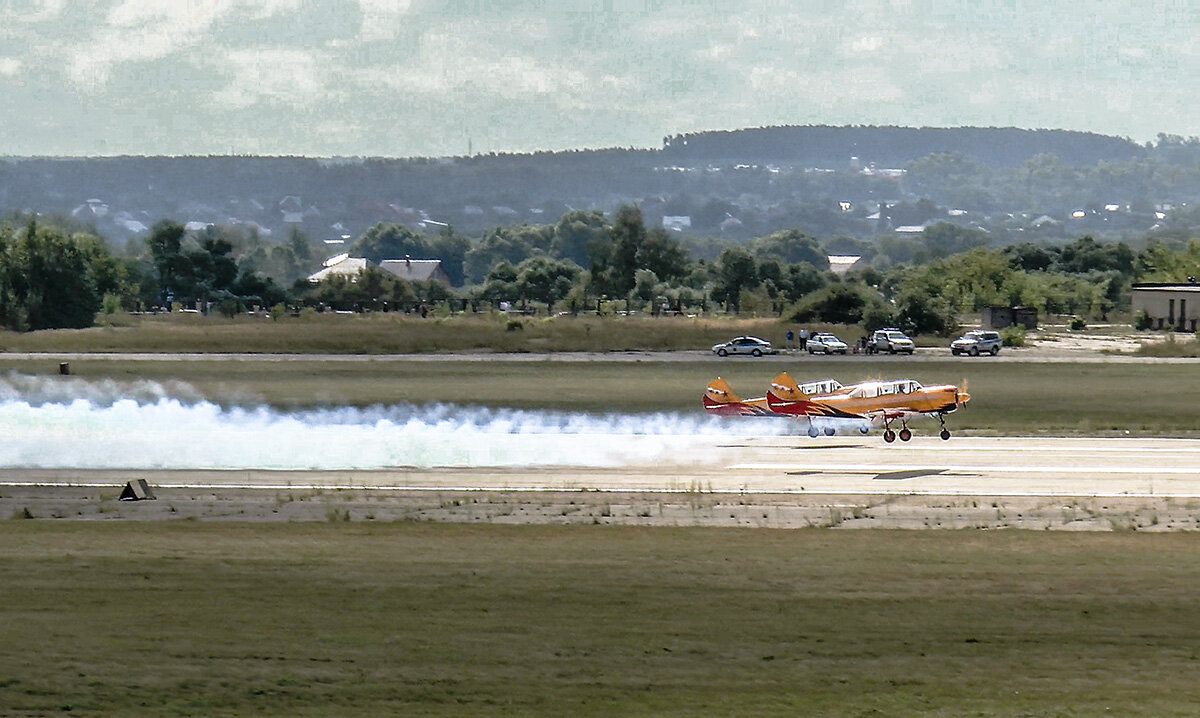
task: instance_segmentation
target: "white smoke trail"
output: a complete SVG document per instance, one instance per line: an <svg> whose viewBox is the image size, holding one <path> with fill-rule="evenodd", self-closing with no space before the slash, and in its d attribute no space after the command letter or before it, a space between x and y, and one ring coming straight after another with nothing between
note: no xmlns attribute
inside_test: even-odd
<svg viewBox="0 0 1200 718"><path fill-rule="evenodd" d="M795 422L783 420L722 419L701 413L607 414L531 411L448 405L403 405L286 412L269 408L225 408L203 400L187 385L163 387L150 382L55 382L10 376L0 380L0 468L180 468L354 469L396 467L618 466L702 462L723 436L780 435L796 431Z"/></svg>

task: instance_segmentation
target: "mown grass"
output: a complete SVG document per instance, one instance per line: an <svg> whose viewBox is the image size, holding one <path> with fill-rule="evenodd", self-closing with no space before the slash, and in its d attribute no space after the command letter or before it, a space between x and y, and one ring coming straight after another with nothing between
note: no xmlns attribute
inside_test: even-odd
<svg viewBox="0 0 1200 718"><path fill-rule="evenodd" d="M244 315L232 319L184 313L166 315L119 316L101 319L111 324L80 330L53 330L25 333L0 331L0 351L129 352L361 353L370 354L466 351L522 352L704 349L739 334L757 334L783 346L787 326L774 319L755 319L619 316L511 317L501 312L426 318L394 313L351 315L330 313L278 318Z"/></svg>
<svg viewBox="0 0 1200 718"><path fill-rule="evenodd" d="M743 396L762 396L774 374L785 369L798 379L833 377L845 382L874 378L912 377L926 384L967 382L973 400L947 420L955 430L1010 433L1196 434L1195 407L1200 404L1200 386L1193 366L1176 364L1088 363L1015 363L957 360L911 362L895 357L826 358L805 356L763 360L702 358L685 361L557 361L552 359L459 361L378 358L360 361L176 360L72 359L72 377L59 377L57 360L16 360L0 358L0 370L43 376L49 382L117 380L124 386L133 381L184 382L205 397L227 405L269 405L284 408L438 402L487 406L597 412L701 411L698 399L707 381L721 374Z"/></svg>
<svg viewBox="0 0 1200 718"><path fill-rule="evenodd" d="M70 710L87 715L795 715L1187 715L1200 703L1200 608L1193 596L1200 579L1200 538L1194 535L862 532L436 525L97 523L0 522L0 573L5 639L0 646L0 714L40 714Z"/></svg>

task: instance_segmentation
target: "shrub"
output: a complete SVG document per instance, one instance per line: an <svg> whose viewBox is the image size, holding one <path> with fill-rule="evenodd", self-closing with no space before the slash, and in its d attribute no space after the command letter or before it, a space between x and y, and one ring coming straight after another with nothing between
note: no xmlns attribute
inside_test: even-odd
<svg viewBox="0 0 1200 718"><path fill-rule="evenodd" d="M1086 321L1082 318L1077 316L1073 316L1070 321L1069 325L1071 330L1082 330L1086 328Z"/></svg>
<svg viewBox="0 0 1200 718"><path fill-rule="evenodd" d="M1025 346L1026 330L1020 326L1009 326L1000 330L1001 337L1003 346L1010 347L1021 347Z"/></svg>
<svg viewBox="0 0 1200 718"><path fill-rule="evenodd" d="M121 296L113 293L105 293L102 300L101 307L101 313L108 315L116 314L122 310L122 303Z"/></svg>
<svg viewBox="0 0 1200 718"><path fill-rule="evenodd" d="M1151 328L1153 324L1151 317L1144 310L1136 316L1134 323L1135 330L1147 330Z"/></svg>

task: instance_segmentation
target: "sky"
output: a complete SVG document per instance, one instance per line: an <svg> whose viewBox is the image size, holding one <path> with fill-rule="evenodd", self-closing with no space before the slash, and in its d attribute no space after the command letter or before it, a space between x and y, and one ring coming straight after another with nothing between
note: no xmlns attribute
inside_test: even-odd
<svg viewBox="0 0 1200 718"><path fill-rule="evenodd" d="M857 0L63 0L0 0L0 155L190 155L224 154L419 157L613 147L660 147L664 137L678 133L782 125L1006 126L1079 130L1152 141L1158 133L1200 136L1200 4L1191 0Z"/></svg>

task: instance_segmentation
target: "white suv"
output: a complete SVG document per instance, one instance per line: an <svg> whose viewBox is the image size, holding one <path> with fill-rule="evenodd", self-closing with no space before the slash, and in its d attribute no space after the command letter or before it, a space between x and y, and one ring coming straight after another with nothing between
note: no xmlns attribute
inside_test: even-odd
<svg viewBox="0 0 1200 718"><path fill-rule="evenodd" d="M870 350L875 353L887 352L893 354L900 352L912 355L916 346L913 341L897 328L887 328L874 331L869 347Z"/></svg>
<svg viewBox="0 0 1200 718"><path fill-rule="evenodd" d="M1002 345L1002 339L997 331L972 330L967 332L961 337L953 341L950 346L953 355L967 354L971 356L977 356L984 352L994 356L999 353Z"/></svg>

